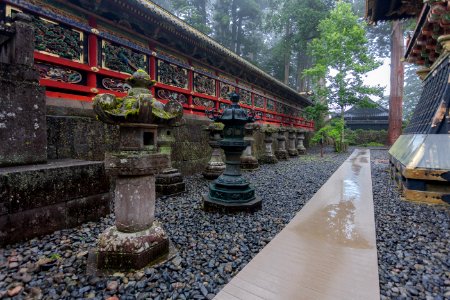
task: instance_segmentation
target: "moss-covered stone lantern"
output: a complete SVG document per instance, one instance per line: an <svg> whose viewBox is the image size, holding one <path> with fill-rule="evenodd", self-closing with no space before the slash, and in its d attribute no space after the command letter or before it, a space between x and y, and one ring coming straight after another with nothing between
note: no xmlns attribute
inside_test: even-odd
<svg viewBox="0 0 450 300"><path fill-rule="evenodd" d="M93 106L99 120L114 125L119 125L120 131L120 147L118 151L106 153L105 158L105 169L115 182L114 200L115 218L115 225L107 229L100 235L96 252L96 261L98 269L109 269L118 270L139 269L168 253L169 249L169 240L163 228L155 218L155 174L169 166L169 155L157 152L157 124L172 125L179 122L182 116L183 108L178 102L170 101L165 105L153 98L148 88L153 84L148 74L142 70L137 70L127 81L132 87L124 98L119 98L111 94L100 94L95 97Z"/></svg>
<svg viewBox="0 0 450 300"><path fill-rule="evenodd" d="M203 195L203 205L206 210L214 209L229 210L253 210L261 207L261 199L255 195L255 188L241 175L240 161L240 157L244 149L248 146L249 142L244 140L245 131L244 126L257 120L254 111L248 112L240 107L239 102L239 95L231 92L230 97L232 104L220 114L217 110L212 110L207 112L209 118L216 122L220 122L224 124L223 135L223 139L218 143L224 151L226 159L226 168L223 174L210 184L209 189L209 193Z"/></svg>

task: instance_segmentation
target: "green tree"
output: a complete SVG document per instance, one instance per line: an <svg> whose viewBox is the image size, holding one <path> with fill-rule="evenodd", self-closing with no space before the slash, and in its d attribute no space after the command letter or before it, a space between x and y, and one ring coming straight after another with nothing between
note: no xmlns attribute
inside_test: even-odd
<svg viewBox="0 0 450 300"><path fill-rule="evenodd" d="M382 90L379 86L375 87L368 86L364 84L363 79L365 74L375 69L380 65L368 51L368 41L365 35L365 28L358 18L353 12L350 4L340 1L330 13L329 17L321 21L318 27L319 37L314 39L309 45L310 52L314 60L314 66L305 71L305 75L311 77L315 84L315 92L318 97L324 97L330 106L340 111L341 120L344 122L344 113L346 108L361 101L367 101L371 95L382 96ZM344 130L341 130L340 140L338 142L342 145L344 142ZM320 84L320 81L326 78L326 84Z"/></svg>
<svg viewBox="0 0 450 300"><path fill-rule="evenodd" d="M265 28L267 32L272 32L279 36L278 42L275 48L282 49L282 53L283 77L281 78L285 83L295 86L300 90L305 90L305 84L301 75L304 68L309 65L310 58L307 53L307 42L317 36L317 28L319 21L326 17L333 1L327 0L271 0L269 13L266 18Z"/></svg>
<svg viewBox="0 0 450 300"><path fill-rule="evenodd" d="M206 34L208 34L212 31L209 25L208 14L208 8L209 0L172 0L171 4L174 14L187 23L192 26Z"/></svg>

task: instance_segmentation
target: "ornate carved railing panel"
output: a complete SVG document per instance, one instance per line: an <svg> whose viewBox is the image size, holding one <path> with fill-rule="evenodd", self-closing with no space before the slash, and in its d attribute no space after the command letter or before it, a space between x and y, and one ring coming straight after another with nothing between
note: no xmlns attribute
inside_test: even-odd
<svg viewBox="0 0 450 300"><path fill-rule="evenodd" d="M215 79L209 77L195 72L194 74L193 89L195 92L212 96L216 96L216 83Z"/></svg>
<svg viewBox="0 0 450 300"><path fill-rule="evenodd" d="M157 74L158 81L164 84L186 89L188 88L188 72L186 69L171 63L166 62L162 60L158 60L158 65Z"/></svg>

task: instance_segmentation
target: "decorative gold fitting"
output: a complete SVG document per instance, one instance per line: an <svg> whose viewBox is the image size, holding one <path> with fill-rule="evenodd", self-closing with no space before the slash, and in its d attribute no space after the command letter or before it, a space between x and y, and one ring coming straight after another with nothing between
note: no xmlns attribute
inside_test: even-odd
<svg viewBox="0 0 450 300"><path fill-rule="evenodd" d="M152 51L151 54L153 56L157 56L157 53L154 51Z"/></svg>
<svg viewBox="0 0 450 300"><path fill-rule="evenodd" d="M99 70L97 67L91 67L91 71L96 72L100 71Z"/></svg>
<svg viewBox="0 0 450 300"><path fill-rule="evenodd" d="M188 107L192 108L196 107L192 104Z"/></svg>
<svg viewBox="0 0 450 300"><path fill-rule="evenodd" d="M99 30L95 28L93 28L92 27L91 32L95 34L99 34Z"/></svg>
<svg viewBox="0 0 450 300"><path fill-rule="evenodd" d="M194 95L194 91L191 91L190 94L193 95Z"/></svg>
<svg viewBox="0 0 450 300"><path fill-rule="evenodd" d="M191 70L195 70L195 69L192 65L190 68Z"/></svg>
<svg viewBox="0 0 450 300"><path fill-rule="evenodd" d="M92 88L89 90L93 93L98 93L99 92L97 88Z"/></svg>

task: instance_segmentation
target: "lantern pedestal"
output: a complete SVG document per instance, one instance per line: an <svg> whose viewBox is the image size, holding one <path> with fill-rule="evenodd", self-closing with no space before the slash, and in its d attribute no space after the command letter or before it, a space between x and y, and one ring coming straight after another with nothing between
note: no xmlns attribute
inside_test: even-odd
<svg viewBox="0 0 450 300"><path fill-rule="evenodd" d="M253 135L254 131L260 128L258 126L254 124L248 124L244 127L245 131L245 134L244 141L247 141L249 143L240 159L241 161L241 169L246 170L255 170L259 169L259 165L258 161L253 155L253 148L255 140L254 141Z"/></svg>
<svg viewBox="0 0 450 300"><path fill-rule="evenodd" d="M169 159L169 167L163 170L158 174L156 176L156 192L158 196L165 195L163 196L176 195L183 193L187 189L181 173L176 169L172 167L171 160L172 146L175 141L173 133L171 129L166 127L158 129L158 138L159 152L168 155Z"/></svg>
<svg viewBox="0 0 450 300"><path fill-rule="evenodd" d="M277 140L278 142L278 146L276 152L275 150L275 155L278 160L288 160L289 156L288 152L286 149L286 139L285 135L286 129L281 127L278 130Z"/></svg>

